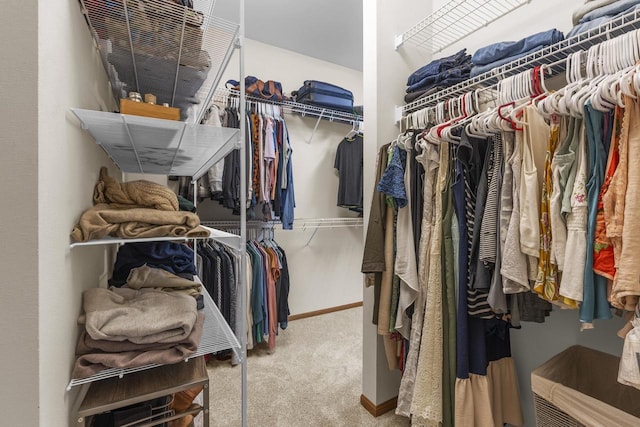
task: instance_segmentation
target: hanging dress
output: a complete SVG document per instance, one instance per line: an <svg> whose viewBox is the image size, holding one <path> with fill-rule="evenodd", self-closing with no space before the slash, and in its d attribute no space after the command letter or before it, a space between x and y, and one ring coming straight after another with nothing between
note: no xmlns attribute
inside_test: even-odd
<svg viewBox="0 0 640 427"><path fill-rule="evenodd" d="M534 291L547 301L555 303L571 308L577 308L577 302L568 298L562 297L559 293L558 272L556 264L551 261L551 255L552 231L550 222L551 216L551 198L553 189L552 176L552 160L559 141L559 137L560 127L558 122L552 118L552 125L550 131L550 136L547 147L544 174L544 179L541 192L540 219L540 250L536 282L534 286Z"/></svg>
<svg viewBox="0 0 640 427"><path fill-rule="evenodd" d="M405 339L410 339L411 319L406 311L412 306L417 297L419 288L417 272L417 265L414 239L413 224L411 216L412 210L412 197L407 197L407 204L402 208L398 209L397 228L397 244L395 262L395 273L400 279L399 286L398 307L394 327ZM409 195L412 193L412 171L413 163L410 158L412 154L408 154L404 174L404 182L406 194ZM409 140L406 147L410 147L410 142Z"/></svg>
<svg viewBox="0 0 640 427"><path fill-rule="evenodd" d="M570 171L562 206L563 213L568 212L566 217L567 231L567 239L564 260L570 259L572 262L565 262L562 279L559 291L560 295L576 301L583 301L583 291L584 267L586 262L587 240L587 218L588 214L587 201L587 191L586 187L588 170L588 155L585 128L581 120L576 119L577 127L574 136L577 140L574 165Z"/></svg>
<svg viewBox="0 0 640 427"><path fill-rule="evenodd" d="M454 212L451 187L452 183L452 176L455 172L455 158L451 155L455 152L449 148L451 159L448 166L448 171L441 196L442 200L442 250L441 254L442 274L442 301L441 312L443 320L443 367L442 371L443 391L443 426L453 426L454 418L453 404L455 398L454 394L456 357L456 329L455 272L455 263L453 243L452 227Z"/></svg>
<svg viewBox="0 0 640 427"><path fill-rule="evenodd" d="M505 170L505 181L503 188L507 183L508 175L506 170L510 168L512 179L512 198L511 215L509 221L503 248L503 254L500 271L503 277L503 285L505 294L512 294L524 292L528 292L530 288L528 277L527 256L521 251L520 238L520 199L523 135L523 131L516 131L513 138L513 148L511 156L507 157L507 162ZM509 203L503 205L503 209L509 209ZM510 141L507 138L507 147Z"/></svg>
<svg viewBox="0 0 640 427"><path fill-rule="evenodd" d="M416 378L413 401L411 406L412 424L416 426L439 426L443 420L443 388L442 383L443 361L443 322L441 310L442 304L442 265L440 261L442 244L442 199L441 195L449 172L449 151L447 142L441 142L439 147L440 151L440 166L437 177L434 215L435 219L429 253L430 258L424 323L417 370L419 374Z"/></svg>
<svg viewBox="0 0 640 427"><path fill-rule="evenodd" d="M607 298L607 286L605 278L593 272L593 247L599 190L604 180L606 161L606 150L603 142L606 138L606 133L610 135L611 121L609 115L608 126L604 113L596 110L588 103L584 109L588 147L589 167L589 178L587 182L588 215L587 230L587 242L583 289L583 301L580 307L580 319L583 328L592 328L594 319L608 319L612 317ZM637 274L633 275L633 280L637 283L640 276L640 268L636 268ZM632 262L638 264L637 259Z"/></svg>
<svg viewBox="0 0 640 427"><path fill-rule="evenodd" d="M629 114L627 151L626 155L628 164L627 183L625 196L624 225L622 232L622 247L611 298L618 307L623 307L630 312L638 302L638 297L640 293L640 284L638 279L640 275L640 263L637 258L640 251L640 241L638 237L640 233L640 210L637 205L640 195L640 169L636 166L640 160L640 118L640 107L637 100L627 103Z"/></svg>
<svg viewBox="0 0 640 427"><path fill-rule="evenodd" d="M431 144L427 144L416 158L423 166L425 170L423 188L423 210L419 248L418 271L419 290L412 319L411 334L408 353L398 395L396 414L407 417L411 416L411 403L413 399L415 383L417 374L417 366L424 321L428 274L430 260L429 251L434 223L434 188L436 173L438 168L439 156L437 149Z"/></svg>
<svg viewBox="0 0 640 427"><path fill-rule="evenodd" d="M575 152L578 139L574 138L574 134L579 131L575 124L580 121L572 116L568 120L566 137L559 145L554 155L551 163L552 179L553 189L549 203L551 232L552 235L550 260L557 265L558 271L563 271L566 247L567 233L566 219L562 212L562 203L564 195L567 190L567 183L570 171L575 158ZM563 120L567 120L566 116Z"/></svg>

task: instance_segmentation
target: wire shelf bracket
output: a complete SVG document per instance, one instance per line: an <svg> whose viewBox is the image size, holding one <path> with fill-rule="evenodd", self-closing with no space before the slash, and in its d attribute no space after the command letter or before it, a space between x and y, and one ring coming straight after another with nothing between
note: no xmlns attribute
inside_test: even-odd
<svg viewBox="0 0 640 427"><path fill-rule="evenodd" d="M394 42L396 51L407 42L420 47L426 47L433 53L439 52L471 34L530 2L531 0L456 0L448 2L442 7L431 14L400 35L396 36Z"/></svg>

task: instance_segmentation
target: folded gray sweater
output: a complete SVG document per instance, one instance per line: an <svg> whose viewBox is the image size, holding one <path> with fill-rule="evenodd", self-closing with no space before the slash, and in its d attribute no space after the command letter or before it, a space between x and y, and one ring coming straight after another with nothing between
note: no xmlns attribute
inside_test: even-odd
<svg viewBox="0 0 640 427"><path fill-rule="evenodd" d="M84 378L110 368L131 368L154 364L162 365L166 364L179 363L195 353L200 342L203 330L204 314L200 314L189 336L180 343L172 344L153 344L148 346L136 344L129 342L97 341L93 340L86 334L82 334L78 343L77 351L79 355L74 366L72 377L76 379Z"/></svg>
<svg viewBox="0 0 640 427"><path fill-rule="evenodd" d="M87 332L94 340L121 341L128 341L138 344L163 343L176 343L182 341L188 337L196 321L197 315L196 300L191 296L176 292L169 293L153 289L146 289L136 290L125 288L90 288L83 293L83 306L85 314L80 317L79 322L84 324Z"/></svg>

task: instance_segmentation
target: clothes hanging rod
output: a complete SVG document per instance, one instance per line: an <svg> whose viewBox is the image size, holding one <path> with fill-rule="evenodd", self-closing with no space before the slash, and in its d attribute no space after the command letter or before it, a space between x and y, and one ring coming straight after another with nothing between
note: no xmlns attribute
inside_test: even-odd
<svg viewBox="0 0 640 427"><path fill-rule="evenodd" d="M364 116L359 114L336 110L290 101L274 101L246 95L246 99L247 103L259 103L278 106L282 108L285 113L293 114L312 117L320 117L326 120L352 124L364 121ZM214 100L224 104L230 98L238 97L239 93L237 90L225 88L217 88L214 95Z"/></svg>
<svg viewBox="0 0 640 427"><path fill-rule="evenodd" d="M338 217L334 218L298 218L294 219L293 230L299 230L317 228L330 228L353 227L360 227L364 225L363 218L347 218ZM209 227L224 229L234 229L239 227L239 222L235 221L201 221L201 225ZM276 225L282 223L278 220L272 221L252 221L247 223L247 228L266 229L271 229Z"/></svg>
<svg viewBox="0 0 640 427"><path fill-rule="evenodd" d="M587 50L593 46L609 39L620 35L628 31L640 28L640 8L603 24L597 27L575 35L569 38L501 66L497 67L482 74L428 96L402 106L402 115L433 106L439 102L452 98L477 89L496 85L498 81L539 65L545 65L555 74L565 72L565 59L570 54L582 50Z"/></svg>
<svg viewBox="0 0 640 427"><path fill-rule="evenodd" d="M214 228L221 229L240 229L240 221L227 220L229 221L201 221L201 225ZM264 229L273 228L275 223L272 221L247 221L246 224L247 228L253 228L257 229L264 228Z"/></svg>

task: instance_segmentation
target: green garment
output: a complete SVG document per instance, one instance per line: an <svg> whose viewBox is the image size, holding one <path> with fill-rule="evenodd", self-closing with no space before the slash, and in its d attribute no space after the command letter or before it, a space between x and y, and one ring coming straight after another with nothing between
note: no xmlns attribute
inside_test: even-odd
<svg viewBox="0 0 640 427"><path fill-rule="evenodd" d="M192 212L194 213L196 212L196 208L194 204L194 203L183 197L179 195L177 197L179 204L179 210L184 211Z"/></svg>
<svg viewBox="0 0 640 427"><path fill-rule="evenodd" d="M456 311L455 288L456 287L454 266L457 262L454 256L452 229L453 212L454 213L451 188L452 184L452 174L455 170L451 166L450 157L439 166L449 168L447 175L447 180L442 193L442 248L441 252L442 272L442 308L443 330L443 374L442 389L443 418L442 427L454 426L455 381L456 377ZM448 144L441 144L440 150L450 150Z"/></svg>

